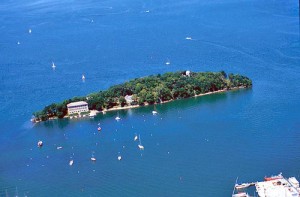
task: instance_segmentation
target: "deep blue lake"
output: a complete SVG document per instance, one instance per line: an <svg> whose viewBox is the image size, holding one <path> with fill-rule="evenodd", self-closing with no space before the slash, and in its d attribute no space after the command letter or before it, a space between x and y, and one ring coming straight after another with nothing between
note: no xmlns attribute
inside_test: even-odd
<svg viewBox="0 0 300 197"><path fill-rule="evenodd" d="M297 0L151 0L98 1L94 0L1 0L0 6L0 196L179 196L227 197L231 195L236 178L243 182L262 180L265 175L279 174L300 178L300 79L299 8ZM105 89L111 86L138 77L178 70L207 71L223 71L249 76L253 81L253 88L176 101L167 104L120 111L121 122L114 121L118 112L110 112L92 119L48 121L34 125L29 121L33 112L51 103ZM140 135L145 151L140 151L133 139L136 134ZM37 149L37 140L43 140L44 148ZM96 163L89 161L92 154L98 159ZM102 124L102 133L97 132L98 123ZM74 166L69 166L70 158L74 159ZM84 83L80 78L83 74L87 77ZM150 112L155 109L159 113L155 116ZM57 69L51 68L53 61ZM120 154L123 160L116 160ZM64 147L57 151L56 146Z"/></svg>

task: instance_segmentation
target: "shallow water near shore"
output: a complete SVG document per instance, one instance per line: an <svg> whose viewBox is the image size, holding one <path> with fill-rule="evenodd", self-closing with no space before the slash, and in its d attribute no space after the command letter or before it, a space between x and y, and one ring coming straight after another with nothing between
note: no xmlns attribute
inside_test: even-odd
<svg viewBox="0 0 300 197"><path fill-rule="evenodd" d="M300 111L300 67L298 1L219 1L122 1L87 1L83 3L66 1L11 1L5 0L0 3L0 104L0 196L20 194L19 196L217 196L230 196L237 176L241 182L260 181L264 176L281 173L286 176L294 176L300 180ZM159 105L109 112L104 115L100 114L96 118L54 120L32 125L29 120L33 111L39 110L49 103L58 102L70 97L85 95L134 78L176 70L209 71L224 71L245 75L253 79L253 88L225 92L194 98L179 100ZM135 135L140 135L145 151L139 151L137 142L133 140ZM37 148L37 140L43 140L45 146ZM90 162L92 155L98 159L95 163ZM70 158L74 160L74 166L69 166ZM80 79L83 73L86 78L85 83ZM117 122L114 118L119 114L121 120ZM102 128L101 132L96 131L99 123ZM51 68L53 60L56 66L55 71ZM151 115L153 110L159 111L157 115ZM123 160L116 159L120 154ZM58 146L64 147L57 151Z"/></svg>

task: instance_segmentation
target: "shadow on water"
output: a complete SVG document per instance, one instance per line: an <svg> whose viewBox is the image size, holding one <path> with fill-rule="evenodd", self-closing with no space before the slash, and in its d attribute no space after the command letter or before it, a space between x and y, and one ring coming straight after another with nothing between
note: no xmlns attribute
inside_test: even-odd
<svg viewBox="0 0 300 197"><path fill-rule="evenodd" d="M96 117L92 118L87 117L76 119L71 120L67 118L63 119L50 120L45 122L40 123L36 125L36 128L43 127L49 128L49 129L58 127L60 129L65 129L68 125L83 121L88 121L95 124L109 119L113 119L117 116L121 116L121 119L125 119L133 115L138 115L151 114L153 110L159 111L159 113L167 113L171 110L183 110L200 105L208 105L216 103L222 101L226 101L230 96L230 99L234 99L236 97L240 97L244 95L252 92L252 88L249 89L243 89L235 90L227 92L224 92L213 94L203 96L177 100L170 102L162 104L153 105L147 106L142 106L138 108L128 109L123 109L116 111L110 111L105 114L99 113Z"/></svg>

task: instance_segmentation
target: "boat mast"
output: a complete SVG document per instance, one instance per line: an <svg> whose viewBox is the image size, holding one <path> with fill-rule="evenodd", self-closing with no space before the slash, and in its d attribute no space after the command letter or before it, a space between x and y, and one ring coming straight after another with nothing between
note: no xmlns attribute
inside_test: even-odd
<svg viewBox="0 0 300 197"><path fill-rule="evenodd" d="M233 190L232 195L233 196L235 191L235 187L237 183L238 179L238 178L237 176Z"/></svg>

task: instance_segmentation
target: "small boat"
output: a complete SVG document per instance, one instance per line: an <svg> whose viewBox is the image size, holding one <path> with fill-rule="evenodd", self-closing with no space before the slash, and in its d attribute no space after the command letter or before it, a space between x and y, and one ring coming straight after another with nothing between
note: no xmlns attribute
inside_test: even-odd
<svg viewBox="0 0 300 197"><path fill-rule="evenodd" d="M233 194L232 197L250 197L247 193L243 192L241 193Z"/></svg>
<svg viewBox="0 0 300 197"><path fill-rule="evenodd" d="M56 67L53 61L52 63L52 68L55 69Z"/></svg>
<svg viewBox="0 0 300 197"><path fill-rule="evenodd" d="M239 189L243 189L248 187L252 185L249 183L243 183L241 184L235 184L235 188L239 190Z"/></svg>
<svg viewBox="0 0 300 197"><path fill-rule="evenodd" d="M184 39L188 40L192 40L192 37L187 37Z"/></svg>
<svg viewBox="0 0 300 197"><path fill-rule="evenodd" d="M119 162L122 158L121 156L118 156L118 157Z"/></svg>
<svg viewBox="0 0 300 197"><path fill-rule="evenodd" d="M164 64L169 65L170 65L170 61L168 61Z"/></svg>
<svg viewBox="0 0 300 197"><path fill-rule="evenodd" d="M97 130L100 131L101 131L101 127L98 127Z"/></svg>
<svg viewBox="0 0 300 197"><path fill-rule="evenodd" d="M62 148L63 147L59 146L58 145L57 150L62 149Z"/></svg>
<svg viewBox="0 0 300 197"><path fill-rule="evenodd" d="M139 143L138 147L140 150L144 150L144 146L140 144Z"/></svg>
<svg viewBox="0 0 300 197"><path fill-rule="evenodd" d="M95 162L96 160L96 158L95 157L91 157L91 161Z"/></svg>
<svg viewBox="0 0 300 197"><path fill-rule="evenodd" d="M83 74L82 76L82 80L84 81L85 80L85 76Z"/></svg>
<svg viewBox="0 0 300 197"><path fill-rule="evenodd" d="M21 44L18 40L17 44L20 45Z"/></svg>
<svg viewBox="0 0 300 197"><path fill-rule="evenodd" d="M151 11L149 10L144 11L147 13L148 13Z"/></svg>
<svg viewBox="0 0 300 197"><path fill-rule="evenodd" d="M70 160L69 163L70 166L72 166L74 162L73 160Z"/></svg>
<svg viewBox="0 0 300 197"><path fill-rule="evenodd" d="M28 31L30 35L32 32L32 30L30 29Z"/></svg>
<svg viewBox="0 0 300 197"><path fill-rule="evenodd" d="M142 145L140 135L139 136L139 142L138 147L140 150L144 150L144 146Z"/></svg>
<svg viewBox="0 0 300 197"><path fill-rule="evenodd" d="M43 145L43 143L40 139L37 144L39 146L37 147L42 147Z"/></svg>
<svg viewBox="0 0 300 197"><path fill-rule="evenodd" d="M152 114L155 115L159 112L156 111L152 111Z"/></svg>
<svg viewBox="0 0 300 197"><path fill-rule="evenodd" d="M265 182L266 181L270 181L273 180L282 179L283 177L281 172L280 174L279 174L275 176L268 177L264 177Z"/></svg>
<svg viewBox="0 0 300 197"><path fill-rule="evenodd" d="M135 134L134 141L137 141L138 140L138 136L136 135Z"/></svg>
<svg viewBox="0 0 300 197"><path fill-rule="evenodd" d="M115 119L115 120L119 121L121 119L118 115Z"/></svg>

